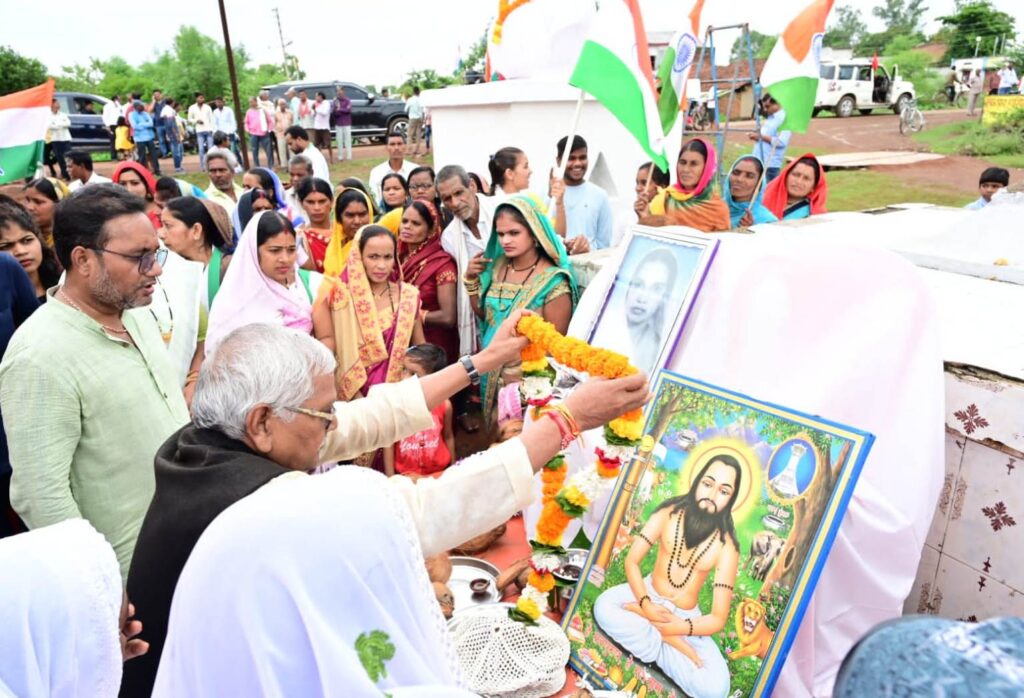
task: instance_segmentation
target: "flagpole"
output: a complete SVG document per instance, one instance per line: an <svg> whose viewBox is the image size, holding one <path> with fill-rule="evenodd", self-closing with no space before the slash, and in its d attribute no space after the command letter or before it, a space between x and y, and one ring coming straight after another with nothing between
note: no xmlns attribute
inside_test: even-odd
<svg viewBox="0 0 1024 698"><path fill-rule="evenodd" d="M559 180L563 178L567 164L568 156L572 149L572 145L576 136L580 119L585 96L585 91L580 89L573 117L563 153L561 158L556 164L553 178ZM548 206L549 215L553 221L555 214L555 200L554 196L549 195Z"/></svg>
<svg viewBox="0 0 1024 698"><path fill-rule="evenodd" d="M772 146L767 163L762 163L762 173L752 193L750 201L746 210L747 214L751 211L754 204L765 180L768 168L770 163L774 157L777 145L776 139L773 137L772 142Z"/></svg>

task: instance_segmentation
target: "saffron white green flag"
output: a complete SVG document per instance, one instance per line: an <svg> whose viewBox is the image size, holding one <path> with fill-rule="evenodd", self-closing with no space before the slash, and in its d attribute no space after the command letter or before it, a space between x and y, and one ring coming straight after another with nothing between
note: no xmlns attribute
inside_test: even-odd
<svg viewBox="0 0 1024 698"><path fill-rule="evenodd" d="M658 106L663 132L667 135L675 124L680 112L686 113L688 106L686 92L687 81L699 46L700 26L700 17L705 0L697 0L688 16L689 25L677 32L668 46L661 63L658 74L661 90L659 97Z"/></svg>
<svg viewBox="0 0 1024 698"><path fill-rule="evenodd" d="M657 98L646 36L637 0L604 0L600 5L569 81L573 85L591 94L610 111L636 140L660 169L667 171L668 165L663 142L664 135L658 113Z"/></svg>
<svg viewBox="0 0 1024 698"><path fill-rule="evenodd" d="M0 97L0 185L33 176L42 162L44 141L50 116L50 108L54 91L54 82L52 79L39 86Z"/></svg>
<svg viewBox="0 0 1024 698"><path fill-rule="evenodd" d="M786 28L775 45L761 73L760 84L785 110L785 119L780 128L802 133L807 131L813 111L820 72L820 56L827 18L832 8L834 0L813 0Z"/></svg>

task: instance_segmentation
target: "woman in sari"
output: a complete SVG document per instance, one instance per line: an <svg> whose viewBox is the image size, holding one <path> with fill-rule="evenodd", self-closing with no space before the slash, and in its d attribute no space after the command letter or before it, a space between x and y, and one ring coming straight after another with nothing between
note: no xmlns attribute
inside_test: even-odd
<svg viewBox="0 0 1024 698"><path fill-rule="evenodd" d="M436 173L432 167L424 165L415 168L409 173L408 182L410 196L415 199L426 199L432 202L441 216L439 227L443 231L453 219L453 214L443 207L436 190Z"/></svg>
<svg viewBox="0 0 1024 698"><path fill-rule="evenodd" d="M324 256L324 274L332 278L340 276L344 270L354 239L361 228L371 223L375 211L371 198L363 189L347 186L336 191L333 209L334 217L333 230Z"/></svg>
<svg viewBox="0 0 1024 698"><path fill-rule="evenodd" d="M220 342L234 329L248 324L263 323L283 325L309 333L314 333L312 306L322 278L319 274L300 269L297 262L296 233L290 221L276 211L263 211L254 215L245 228L210 313L206 336L205 351L207 355L213 353ZM316 338L327 334L330 328L317 327Z"/></svg>
<svg viewBox="0 0 1024 698"><path fill-rule="evenodd" d="M419 288L421 307L420 315L426 341L441 347L444 351L449 363L454 362L458 356L459 346L456 305L457 267L451 255L442 249L440 239L441 233L438 210L430 200L416 198L404 212L399 236L398 251L403 280Z"/></svg>
<svg viewBox="0 0 1024 698"><path fill-rule="evenodd" d="M160 216L160 207L155 200L156 192L156 180L150 171L138 162L130 161L123 161L115 168L112 178L113 183L121 185L129 191L146 200L146 214L150 219L155 229L159 231L161 227Z"/></svg>
<svg viewBox="0 0 1024 698"><path fill-rule="evenodd" d="M729 208L732 229L744 228L757 224L774 222L778 220L777 216L767 209L762 202L764 191L762 182L764 167L760 159L753 155L745 155L738 158L733 164L723 189L723 198Z"/></svg>
<svg viewBox="0 0 1024 698"><path fill-rule="evenodd" d="M329 182L315 177L305 177L297 188L296 195L307 215L308 223L301 229L309 248L310 258L305 266L323 274L325 256L333 234L332 207L334 193Z"/></svg>
<svg viewBox="0 0 1024 698"><path fill-rule="evenodd" d="M227 212L222 206L208 199L183 196L168 200L161 215L165 246L185 259L203 264L205 279L200 303L207 314L219 289L231 259L232 227Z"/></svg>
<svg viewBox="0 0 1024 698"><path fill-rule="evenodd" d="M301 211L293 211L288 204L284 188L279 177L272 170L261 167L252 167L243 176L243 187L247 190L260 189L266 194L274 209L283 214L292 222L293 226L301 225L304 221L304 217Z"/></svg>
<svg viewBox="0 0 1024 698"><path fill-rule="evenodd" d="M66 184L59 179L42 177L29 182L24 189L24 198L23 205L33 218L39 228L44 244L52 249L54 245L53 236L53 212L57 203L70 196L70 192Z"/></svg>
<svg viewBox="0 0 1024 698"><path fill-rule="evenodd" d="M240 196L231 216L233 231L233 245L237 245L242 234L255 214L265 211L274 210L274 203L262 189L257 188L246 191Z"/></svg>
<svg viewBox="0 0 1024 698"><path fill-rule="evenodd" d="M814 154L806 154L792 162L765 188L764 205L781 220L792 220L805 218L826 212L827 184L823 169Z"/></svg>
<svg viewBox="0 0 1024 698"><path fill-rule="evenodd" d="M513 312L519 309L528 309L536 312L553 324L562 333L566 332L579 295L564 243L538 205L528 196L516 195L501 203L495 211L490 238L484 254L473 257L464 276L472 306L479 323L482 346L487 346L498 327ZM499 370L482 376L481 385L482 404L486 421L490 424L497 394Z"/></svg>
<svg viewBox="0 0 1024 698"><path fill-rule="evenodd" d="M314 310L315 321L318 327L330 324L333 331L324 336L317 333L318 338L335 353L338 363L336 378L339 399L347 401L366 394L373 385L401 381L405 351L410 345L424 343L420 312L419 292L416 287L401 281L396 259L397 243L390 231L378 225L365 225L358 231L340 277L329 279L329 286Z"/></svg>
<svg viewBox="0 0 1024 698"><path fill-rule="evenodd" d="M701 138L694 138L687 142L680 152L676 168L677 180L675 184L664 189L649 203L648 216L641 218L640 223L654 226L677 225L685 226L706 232L726 231L731 228L729 208L714 190L714 181L717 171L717 154L710 142Z"/></svg>

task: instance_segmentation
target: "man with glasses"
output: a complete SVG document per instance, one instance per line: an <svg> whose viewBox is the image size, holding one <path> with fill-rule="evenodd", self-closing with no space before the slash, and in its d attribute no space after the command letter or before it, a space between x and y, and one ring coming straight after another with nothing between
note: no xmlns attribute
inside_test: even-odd
<svg viewBox="0 0 1024 698"><path fill-rule="evenodd" d="M31 529L73 518L86 518L113 545L125 578L139 529L154 491L152 459L161 443L190 418L156 320L148 313L124 312L150 305L166 255L146 214L146 201L118 186L103 184L86 187L58 205L53 218L56 254L67 272L63 285L47 291L48 301L17 331L0 365L0 397L13 470L11 504Z"/></svg>

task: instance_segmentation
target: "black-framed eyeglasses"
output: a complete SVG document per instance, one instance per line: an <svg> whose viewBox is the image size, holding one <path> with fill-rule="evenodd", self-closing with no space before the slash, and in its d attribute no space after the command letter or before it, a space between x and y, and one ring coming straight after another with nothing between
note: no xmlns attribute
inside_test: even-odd
<svg viewBox="0 0 1024 698"><path fill-rule="evenodd" d="M325 424L325 431L331 431L335 425L335 418L333 414L307 408L286 406L282 409L295 413L301 414L322 420Z"/></svg>
<svg viewBox="0 0 1024 698"><path fill-rule="evenodd" d="M164 265L168 255L168 250L165 248L159 248L154 251L145 253L141 255L131 255L103 248L90 248L96 251L108 253L117 255L127 259L133 260L138 263L138 270L140 274L146 274L153 268L154 264Z"/></svg>

